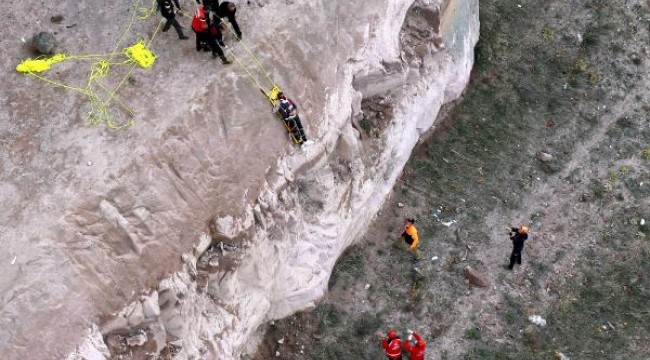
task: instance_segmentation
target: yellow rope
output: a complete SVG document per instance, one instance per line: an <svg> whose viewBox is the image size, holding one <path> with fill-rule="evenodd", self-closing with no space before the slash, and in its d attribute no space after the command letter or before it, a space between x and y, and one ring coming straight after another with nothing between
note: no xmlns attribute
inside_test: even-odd
<svg viewBox="0 0 650 360"><path fill-rule="evenodd" d="M142 6L138 6L137 8L137 12L141 14L137 16L140 21L141 20L145 20L149 18L156 11L157 5L156 0L152 0L152 4L149 8Z"/></svg>
<svg viewBox="0 0 650 360"><path fill-rule="evenodd" d="M156 58L155 54L148 49L142 40L133 45L124 49L124 55L131 60L144 69L148 69L152 67L154 63Z"/></svg>
<svg viewBox="0 0 650 360"><path fill-rule="evenodd" d="M66 60L66 55L62 53L56 54L49 58L45 58L27 59L23 61L17 65L16 70L21 73L38 73L43 72L50 69L52 65Z"/></svg>
<svg viewBox="0 0 650 360"><path fill-rule="evenodd" d="M38 79L55 86L80 93L87 97L90 107L86 120L88 124L104 124L111 129L121 129L134 125L134 111L118 98L117 92L130 77L136 66L149 70L154 65L156 57L149 47L159 32L163 21L158 21L155 32L147 41L141 40L130 46L123 49L121 53L126 59L122 61L114 62L113 58L118 55L118 50L128 35L136 19L144 20L151 16L156 10L156 0L152 0L151 7L141 6L142 1L138 0L134 6L135 10L125 29L121 34L112 52L107 54L68 55L61 53L48 58L42 57L24 60L15 68L18 72L33 76ZM87 84L84 88L68 85L38 74L49 70L55 64L67 60L88 60L93 61L90 66L90 71ZM129 70L113 90L101 83L100 79L107 77L112 66L130 64ZM129 120L119 125L109 113L109 106L112 101L129 115ZM101 88L106 94L107 98L103 101L97 93Z"/></svg>
<svg viewBox="0 0 650 360"><path fill-rule="evenodd" d="M239 44L245 49L249 56L253 59L257 66L262 72L266 77L269 82L272 86L276 86L275 82L274 82L269 73L264 67L261 62L253 53L243 40L239 39ZM230 23L226 23L223 19L222 21L228 30L236 37L238 37L234 29Z"/></svg>

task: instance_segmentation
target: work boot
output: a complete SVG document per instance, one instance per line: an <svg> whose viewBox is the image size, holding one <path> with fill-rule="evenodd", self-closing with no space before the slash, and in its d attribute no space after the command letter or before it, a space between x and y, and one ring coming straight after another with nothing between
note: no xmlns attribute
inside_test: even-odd
<svg viewBox="0 0 650 360"><path fill-rule="evenodd" d="M228 48L227 47L224 43L223 40L218 40L220 41L217 41L220 46L224 48Z"/></svg>
<svg viewBox="0 0 650 360"><path fill-rule="evenodd" d="M189 38L189 37L183 34L179 36L179 39L184 40L190 39Z"/></svg>
<svg viewBox="0 0 650 360"><path fill-rule="evenodd" d="M221 58L222 64L227 65L233 63L224 56L219 57Z"/></svg>

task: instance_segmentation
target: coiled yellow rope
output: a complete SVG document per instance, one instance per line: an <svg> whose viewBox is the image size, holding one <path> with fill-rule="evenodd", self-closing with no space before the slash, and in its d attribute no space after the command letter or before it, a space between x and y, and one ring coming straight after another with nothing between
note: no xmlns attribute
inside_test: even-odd
<svg viewBox="0 0 650 360"><path fill-rule="evenodd" d="M62 53L56 54L49 58L39 58L33 59L29 58L23 61L17 65L16 69L18 72L27 74L34 73L38 73L43 72L50 69L52 65L66 60L66 55Z"/></svg>
<svg viewBox="0 0 650 360"><path fill-rule="evenodd" d="M139 66L144 69L148 69L152 67L155 61L156 57L154 53L150 50L147 47L141 39L140 41L133 45L124 49L124 55Z"/></svg>

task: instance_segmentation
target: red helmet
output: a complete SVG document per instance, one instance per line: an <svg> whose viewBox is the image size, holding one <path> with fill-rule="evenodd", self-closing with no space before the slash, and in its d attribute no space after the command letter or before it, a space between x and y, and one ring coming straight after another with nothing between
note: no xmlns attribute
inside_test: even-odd
<svg viewBox="0 0 650 360"><path fill-rule="evenodd" d="M395 338L397 337L395 331L391 330L388 333L388 338L391 339Z"/></svg>

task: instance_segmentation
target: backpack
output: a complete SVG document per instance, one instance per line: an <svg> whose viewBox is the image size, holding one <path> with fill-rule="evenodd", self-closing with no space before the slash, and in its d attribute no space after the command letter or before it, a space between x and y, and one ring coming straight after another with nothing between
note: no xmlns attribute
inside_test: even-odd
<svg viewBox="0 0 650 360"><path fill-rule="evenodd" d="M198 6L194 14L194 16L192 20L192 30L196 33L201 33L205 32L208 28L208 24L207 24L205 11L203 5L198 5Z"/></svg>

